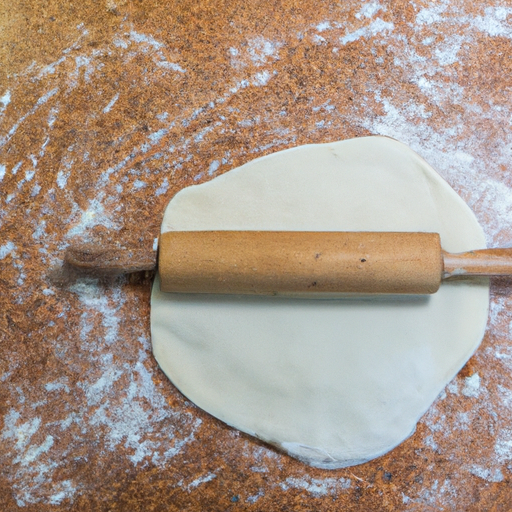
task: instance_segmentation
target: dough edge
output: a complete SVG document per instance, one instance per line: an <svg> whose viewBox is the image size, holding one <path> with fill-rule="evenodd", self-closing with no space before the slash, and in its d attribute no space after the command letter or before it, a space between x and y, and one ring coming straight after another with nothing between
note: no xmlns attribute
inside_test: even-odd
<svg viewBox="0 0 512 512"><path fill-rule="evenodd" d="M275 441L269 438L264 438L248 429L233 425L217 414L213 414L232 427L241 430L272 445L294 457L312 466L327 469L336 469L363 463L387 453L413 434L416 428L416 424L431 405L431 402L415 421L412 429L409 434L391 446L387 445L382 447L382 450L376 450L367 457L338 460L323 449L291 441ZM202 186L204 191L214 181L226 179L245 168L253 165L279 154L301 151L308 148L336 146L350 141L339 142L301 146L258 158L209 182L186 188L177 193L167 207L162 225L162 232L173 229L171 202L176 208L176 201L187 196L193 188L197 193ZM399 144L415 155L421 165L433 171L429 177L435 185L443 188L445 193L451 194L453 199L459 202L459 206L466 209L466 213L478 224L472 211L437 173L418 155L401 143L392 139L384 138L395 144ZM451 377L443 384L442 390L454 377L475 351L479 344L478 342L473 350L452 373ZM475 281L474 285L487 287L488 295L488 280ZM481 340L485 331L485 323L481 330L479 338ZM486 247L482 232L481 237L481 247ZM363 139L385 139L382 137L364 137ZM176 229L187 229L182 226ZM480 248L472 246L473 249Z"/></svg>

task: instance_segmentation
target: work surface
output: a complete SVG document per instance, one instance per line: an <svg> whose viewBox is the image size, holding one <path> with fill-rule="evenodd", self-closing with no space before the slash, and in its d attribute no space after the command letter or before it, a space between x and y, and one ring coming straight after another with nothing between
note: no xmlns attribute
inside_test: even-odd
<svg viewBox="0 0 512 512"><path fill-rule="evenodd" d="M388 454L364 465L333 471L312 469L226 426L186 401L161 372L151 354L149 319L150 280L101 282L92 278L63 282L58 273L66 247L75 239L115 241L129 248L140 246L152 250L166 203L183 187L208 180L253 158L302 144L326 142L373 134L388 135L408 144L434 166L476 213L491 246L509 246L512 240L511 120L512 116L512 8L497 2L263 2L171 2L116 0L74 2L5 2L0 11L0 504L2 511L99 510L141 510L452 511L509 510L512 499L512 288L493 282L487 333L479 350L423 417L414 435Z"/></svg>

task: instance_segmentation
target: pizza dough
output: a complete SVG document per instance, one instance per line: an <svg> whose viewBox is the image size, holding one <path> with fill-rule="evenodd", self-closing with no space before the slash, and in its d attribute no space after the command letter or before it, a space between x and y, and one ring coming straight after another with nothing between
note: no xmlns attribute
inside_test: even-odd
<svg viewBox="0 0 512 512"><path fill-rule="evenodd" d="M151 322L153 350L159 365L175 385L195 404L232 426L272 444L314 467L337 468L358 464L384 454L411 435L418 420L473 353L482 339L487 319L489 285L486 279L443 283L439 291L431 296L348 297L322 301L297 298L174 294L160 293L158 277L153 285ZM303 146L262 157L206 183L184 189L173 198L166 210L161 230L217 230L410 231L440 232L443 249L454 253L486 247L483 233L471 211L449 186L423 159L402 143L383 137L368 137L327 144Z"/></svg>

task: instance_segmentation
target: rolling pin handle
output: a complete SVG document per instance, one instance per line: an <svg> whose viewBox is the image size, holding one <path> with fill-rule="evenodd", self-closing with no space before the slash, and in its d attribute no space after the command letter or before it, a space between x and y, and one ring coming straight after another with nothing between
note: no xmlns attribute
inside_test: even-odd
<svg viewBox="0 0 512 512"><path fill-rule="evenodd" d="M512 248L496 248L471 251L463 253L451 253L443 252L444 267L443 272L443 279L447 279L455 277L474 276L507 276L512 275Z"/></svg>

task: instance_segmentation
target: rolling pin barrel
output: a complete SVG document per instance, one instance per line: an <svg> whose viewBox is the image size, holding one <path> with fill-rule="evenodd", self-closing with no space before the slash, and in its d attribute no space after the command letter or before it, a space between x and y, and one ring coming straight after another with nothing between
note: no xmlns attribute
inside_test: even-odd
<svg viewBox="0 0 512 512"><path fill-rule="evenodd" d="M372 294L432 294L438 290L443 275L443 257L438 233L325 232L235 231L176 231L162 234L159 243L159 268L162 291L186 293L259 294L265 295L312 293L316 294L345 293Z"/></svg>

